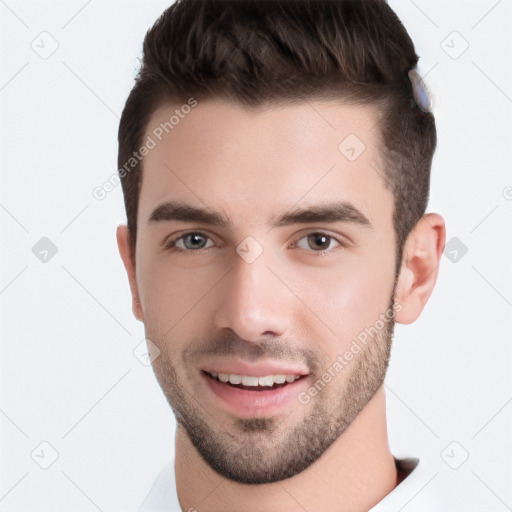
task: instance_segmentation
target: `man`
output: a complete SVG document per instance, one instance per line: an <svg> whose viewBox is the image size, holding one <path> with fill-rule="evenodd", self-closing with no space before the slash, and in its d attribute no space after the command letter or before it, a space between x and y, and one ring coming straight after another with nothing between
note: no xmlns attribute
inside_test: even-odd
<svg viewBox="0 0 512 512"><path fill-rule="evenodd" d="M142 67L124 108L119 131L119 165L128 223L118 228L117 241L130 283L135 317L144 323L154 373L176 417L175 458L162 472L140 510L219 512L395 510L400 490L422 470L416 459L395 460L387 442L384 383L395 321L408 325L419 316L433 290L446 235L442 217L426 211L431 163L436 144L435 124L426 91L415 69L418 57L404 27L385 1L257 1L179 0L165 11L145 37Z"/></svg>

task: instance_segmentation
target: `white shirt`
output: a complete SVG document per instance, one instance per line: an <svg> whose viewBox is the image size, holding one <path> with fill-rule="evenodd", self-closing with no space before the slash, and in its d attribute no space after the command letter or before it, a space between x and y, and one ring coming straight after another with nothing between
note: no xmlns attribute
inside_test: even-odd
<svg viewBox="0 0 512 512"><path fill-rule="evenodd" d="M396 470L404 472L406 476L398 486L381 500L378 504L371 508L368 512L397 512L411 501L411 508L406 508L415 512L435 512L441 510L435 496L431 493L431 488L425 485L434 477L421 465L418 458L409 458L399 459L395 458ZM174 463L169 463L163 467L137 512L182 512L178 499L174 471Z"/></svg>

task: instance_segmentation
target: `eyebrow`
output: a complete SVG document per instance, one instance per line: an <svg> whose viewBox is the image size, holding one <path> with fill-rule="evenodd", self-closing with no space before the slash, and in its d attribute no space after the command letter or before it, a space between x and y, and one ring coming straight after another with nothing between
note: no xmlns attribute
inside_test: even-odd
<svg viewBox="0 0 512 512"><path fill-rule="evenodd" d="M303 224L321 222L343 222L355 224L371 229L373 228L369 219L357 208L348 201L322 203L304 208L298 208L292 209L279 216L274 216L269 220L273 227L281 227L296 224ZM149 223L176 221L199 223L222 228L232 230L233 224L230 219L220 213L203 208L176 202L168 201L155 208L149 218Z"/></svg>

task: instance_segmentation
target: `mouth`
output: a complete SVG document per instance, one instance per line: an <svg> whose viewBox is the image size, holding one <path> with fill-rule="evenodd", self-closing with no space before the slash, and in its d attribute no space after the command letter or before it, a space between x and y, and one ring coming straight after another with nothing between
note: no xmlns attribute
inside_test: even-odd
<svg viewBox="0 0 512 512"><path fill-rule="evenodd" d="M280 388L306 377L306 375L284 375L250 376L246 375L209 372L202 370L202 371L208 378L235 388L251 391L266 391Z"/></svg>
<svg viewBox="0 0 512 512"><path fill-rule="evenodd" d="M286 409L302 407L301 403L298 398L300 393L308 388L308 374L295 375L291 374L273 374L258 376L227 373L219 373L212 371L200 370L203 381L211 393L207 395L207 400L211 402L211 408L219 409L235 417L249 418L282 414Z"/></svg>

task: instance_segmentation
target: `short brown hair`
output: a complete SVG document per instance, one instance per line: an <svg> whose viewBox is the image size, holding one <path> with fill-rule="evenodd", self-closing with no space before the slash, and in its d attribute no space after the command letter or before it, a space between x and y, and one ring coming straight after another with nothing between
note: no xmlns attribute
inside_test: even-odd
<svg viewBox="0 0 512 512"><path fill-rule="evenodd" d="M121 168L141 145L150 118L156 109L168 100L186 103L191 96L200 101L212 98L222 98L253 107L276 103L295 102L313 99L333 99L355 104L376 105L379 116L378 125L385 164L385 181L394 193L394 223L397 245L397 270L401 261L403 244L408 234L425 212L428 201L431 164L436 145L436 132L434 116L419 109L414 100L408 71L416 67L418 59L413 43L402 23L385 0L178 0L164 12L147 33L143 45L142 64L124 108L120 122L118 160L132 249L136 244L138 203L142 177L142 161L121 175Z"/></svg>

